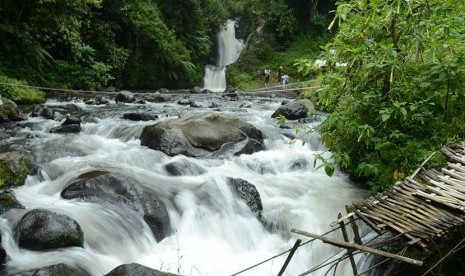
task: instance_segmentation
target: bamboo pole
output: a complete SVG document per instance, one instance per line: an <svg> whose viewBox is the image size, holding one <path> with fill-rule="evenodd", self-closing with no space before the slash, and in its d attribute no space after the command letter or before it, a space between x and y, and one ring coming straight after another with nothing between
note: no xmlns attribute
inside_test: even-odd
<svg viewBox="0 0 465 276"><path fill-rule="evenodd" d="M355 250L348 250L348 254L351 265L354 275L354 276L358 275L357 267L352 253ZM349 239L348 234L346 230L345 225L343 221L340 221L340 227L342 231L345 242L349 242ZM338 215L338 219L340 219L342 218L342 214L340 212Z"/></svg>
<svg viewBox="0 0 465 276"><path fill-rule="evenodd" d="M365 246L360 245L341 241L314 234L296 229L291 229L291 232L309 237L318 239L322 241L336 246L341 247L348 249L354 249L364 251L381 256L394 259L419 266L423 266L423 262L402 256L383 251Z"/></svg>

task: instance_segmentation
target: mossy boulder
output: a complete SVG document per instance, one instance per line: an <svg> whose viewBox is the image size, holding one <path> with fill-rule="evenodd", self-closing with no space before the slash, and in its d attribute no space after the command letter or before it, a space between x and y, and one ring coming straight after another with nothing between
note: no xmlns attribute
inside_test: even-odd
<svg viewBox="0 0 465 276"><path fill-rule="evenodd" d="M126 276L130 275L145 276L174 276L178 274L176 274L168 273L159 271L139 264L133 263L129 264L126 264L118 266L107 274L104 276Z"/></svg>
<svg viewBox="0 0 465 276"><path fill-rule="evenodd" d="M27 161L24 155L17 152L5 152L0 154L0 188L10 187L14 187L18 186L23 185L25 181L28 174L28 170Z"/></svg>
<svg viewBox="0 0 465 276"><path fill-rule="evenodd" d="M5 191L0 193L0 215L12 209L19 208L24 208L19 202L11 191Z"/></svg>
<svg viewBox="0 0 465 276"><path fill-rule="evenodd" d="M217 113L201 113L178 119L163 122L150 126L144 128L140 138L142 146L161 151L171 156L180 154L195 157L220 157L231 155L250 154L264 149L262 132L250 124L235 117Z"/></svg>
<svg viewBox="0 0 465 276"><path fill-rule="evenodd" d="M0 96L0 123L4 123L12 121L20 121L23 119L20 112L19 107L12 101L6 98Z"/></svg>
<svg viewBox="0 0 465 276"><path fill-rule="evenodd" d="M42 209L34 209L25 214L21 219L17 227L16 232L18 236L18 242L20 247L32 250L44 250L75 246L82 247L84 240L84 235L82 230L78 223L73 219L65 215Z"/></svg>

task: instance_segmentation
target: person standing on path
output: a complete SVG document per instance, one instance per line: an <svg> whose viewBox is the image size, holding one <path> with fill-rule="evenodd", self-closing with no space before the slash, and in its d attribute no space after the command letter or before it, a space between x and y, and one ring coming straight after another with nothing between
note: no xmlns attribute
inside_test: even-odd
<svg viewBox="0 0 465 276"><path fill-rule="evenodd" d="M268 66L267 66L264 71L265 79L265 86L267 86L269 82L271 71Z"/></svg>
<svg viewBox="0 0 465 276"><path fill-rule="evenodd" d="M277 70L277 78L279 84L282 80L282 68L283 70L282 66L279 66Z"/></svg>
<svg viewBox="0 0 465 276"><path fill-rule="evenodd" d="M283 87L286 92L288 88L289 79L289 76L286 74L284 74L283 78L282 76L283 80Z"/></svg>

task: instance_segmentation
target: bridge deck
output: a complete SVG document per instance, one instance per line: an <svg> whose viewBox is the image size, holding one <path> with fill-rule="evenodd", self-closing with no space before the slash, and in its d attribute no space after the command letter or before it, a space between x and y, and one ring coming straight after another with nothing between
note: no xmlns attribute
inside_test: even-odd
<svg viewBox="0 0 465 276"><path fill-rule="evenodd" d="M442 236L448 231L464 223L465 207L465 144L444 147L441 151L449 160L446 166L439 171L435 170L429 171L424 170L419 174L420 180L409 178L390 189L353 206L355 212L369 219L379 229L401 234L410 240L410 244L417 243L426 247L429 240Z"/></svg>

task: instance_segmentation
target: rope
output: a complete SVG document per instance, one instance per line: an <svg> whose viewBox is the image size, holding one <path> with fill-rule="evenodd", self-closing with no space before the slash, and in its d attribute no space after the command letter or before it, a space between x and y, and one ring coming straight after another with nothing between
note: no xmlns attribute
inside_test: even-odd
<svg viewBox="0 0 465 276"><path fill-rule="evenodd" d="M56 88L37 86L26 85L9 83L0 82L0 85L4 85L20 87L36 89L48 91L74 92L79 93L98 93L113 94L117 94L118 92L103 91L87 90L80 90ZM259 93L280 92L285 92L289 91L289 92L297 90L312 89L318 88L321 86L311 86L299 88L285 89L268 89L271 88L275 88L284 87L281 85L273 87L265 88L261 88L253 90L241 91L236 91L237 94ZM162 95L198 95L200 94L180 93L163 93ZM133 94L148 94L144 93L137 92ZM219 95L224 94L222 93L218 93ZM291 83L294 84L299 84L297 83ZM209 96L210 95L204 95Z"/></svg>
<svg viewBox="0 0 465 276"><path fill-rule="evenodd" d="M267 262L272 260L285 254L291 251L293 249L289 249L285 251L280 253L261 262L246 268L242 270L231 275L229 276L235 276L247 271L260 265ZM313 238L299 245L299 247L303 246L316 240L318 239ZM328 235L329 234L339 229L339 227L328 231L327 232L322 234L322 236ZM344 249L329 257L327 260L332 258L344 250L346 249ZM348 225L348 223L345 224Z"/></svg>

